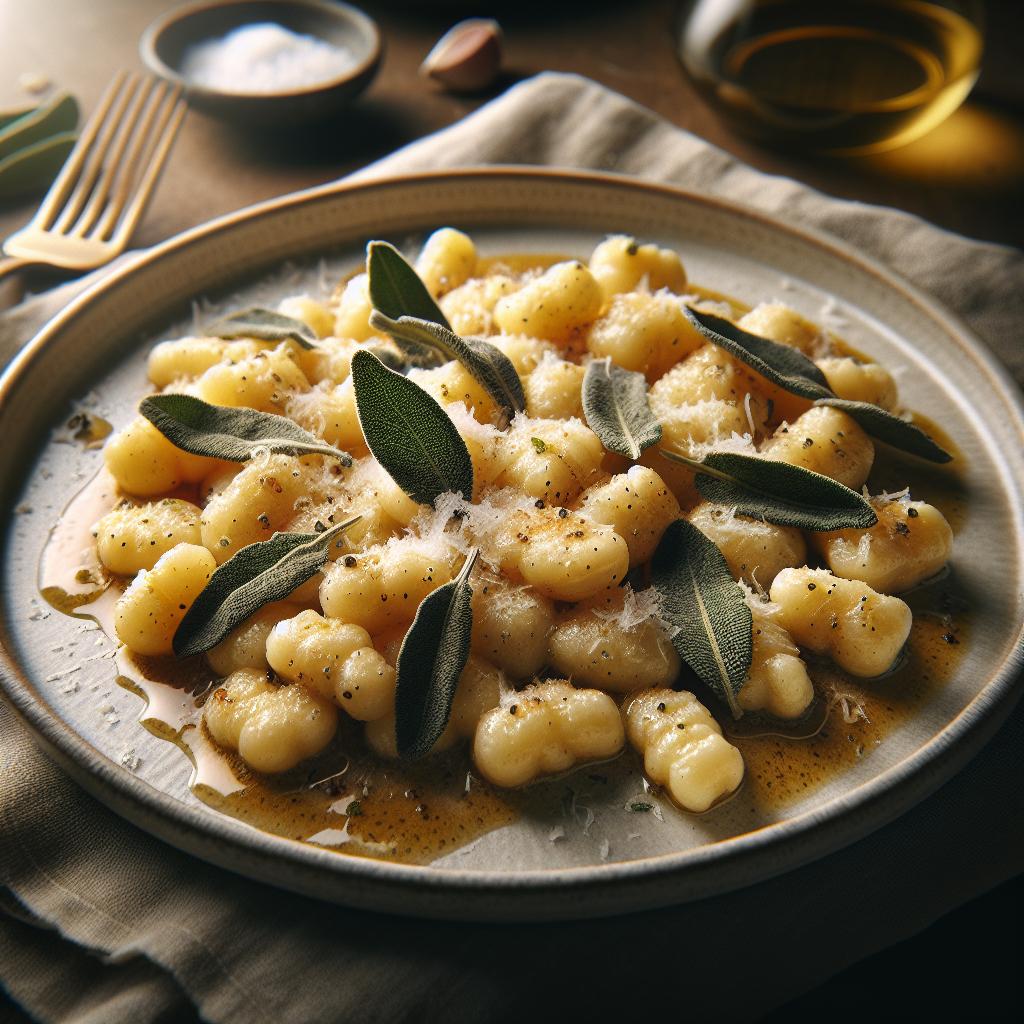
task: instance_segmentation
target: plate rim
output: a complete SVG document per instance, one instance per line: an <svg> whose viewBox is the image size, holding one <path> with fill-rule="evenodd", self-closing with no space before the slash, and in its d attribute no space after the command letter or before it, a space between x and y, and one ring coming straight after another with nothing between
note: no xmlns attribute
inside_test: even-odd
<svg viewBox="0 0 1024 1024"><path fill-rule="evenodd" d="M689 850L604 864L507 872L404 864L347 856L265 832L181 801L136 777L106 756L55 714L14 659L0 644L0 683L17 714L43 746L81 785L123 817L188 853L265 882L354 906L430 917L506 919L575 918L682 902L740 887L788 871L858 840L910 809L959 770L1012 711L1024 683L1024 626L1023 622L1015 642L982 691L927 742L879 774L818 807L761 828ZM36 333L0 375L0 414L22 374L44 353L49 340L86 308L140 268L241 223L340 194L482 179L515 178L610 186L712 207L822 248L895 289L944 329L986 375L988 384L1006 404L1024 446L1024 399L1003 364L955 313L879 261L822 230L787 223L745 204L667 184L615 173L498 165L489 167L424 172L326 184L257 203L196 226L142 252L85 289ZM1022 506L1019 483L1008 474L999 487L1018 506ZM443 904L444 895L485 897L477 907ZM572 901L592 888L604 895L595 905ZM544 906L558 891L569 896L558 906ZM1024 560L1024 528L1018 526L1018 550ZM366 892L351 892L362 883L370 883Z"/></svg>

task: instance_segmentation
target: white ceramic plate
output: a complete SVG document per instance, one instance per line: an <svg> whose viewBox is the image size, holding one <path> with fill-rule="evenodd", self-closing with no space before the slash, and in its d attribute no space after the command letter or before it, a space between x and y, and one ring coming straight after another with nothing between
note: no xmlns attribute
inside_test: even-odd
<svg viewBox="0 0 1024 1024"><path fill-rule="evenodd" d="M1021 659L1024 424L1012 384L979 342L938 304L832 239L789 227L742 208L664 187L606 176L499 169L425 176L308 191L250 209L175 238L111 274L48 325L7 371L0 385L0 470L6 531L3 561L3 687L46 749L89 791L138 825L184 850L252 877L347 904L402 913L483 919L576 917L657 906L710 895L785 871L859 838L908 809L958 769L993 732L1012 706ZM115 684L109 644L74 620L49 611L34 589L40 550L61 508L98 465L99 455L55 440L53 432L84 397L118 426L129 418L144 387L144 354L154 341L183 332L192 300L232 293L269 298L295 292L326 256L329 273L355 266L369 237L409 243L442 223L470 230L485 255L520 251L585 255L606 232L623 231L678 248L693 281L751 303L778 297L820 322L824 317L850 344L897 369L904 402L938 419L959 451L963 489L950 590L964 641L951 677L874 747L805 791L792 785L789 800L766 799L770 764L735 799L707 815L692 818L663 805L662 815L627 810L642 785L637 772L581 772L540 788L516 821L425 867L360 858L255 830L200 803L188 790L191 765L177 748L150 735L138 723L142 701ZM283 261L297 261L293 278L280 275Z"/></svg>

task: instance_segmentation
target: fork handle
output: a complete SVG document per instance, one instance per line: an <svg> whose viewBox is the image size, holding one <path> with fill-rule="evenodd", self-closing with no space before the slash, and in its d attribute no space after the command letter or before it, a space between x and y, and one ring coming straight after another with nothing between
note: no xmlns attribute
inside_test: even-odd
<svg viewBox="0 0 1024 1024"><path fill-rule="evenodd" d="M38 265L36 261L12 257L0 259L0 279L10 274L31 266Z"/></svg>

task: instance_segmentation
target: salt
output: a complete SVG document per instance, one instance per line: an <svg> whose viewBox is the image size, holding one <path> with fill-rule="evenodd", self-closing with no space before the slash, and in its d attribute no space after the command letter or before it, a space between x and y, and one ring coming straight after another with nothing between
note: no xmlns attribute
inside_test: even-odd
<svg viewBox="0 0 1024 1024"><path fill-rule="evenodd" d="M236 93L269 93L316 85L344 74L356 66L352 55L344 49L310 36L297 34L275 23L256 23L237 29L220 38L203 42L187 48L180 69L183 76L198 85Z"/></svg>

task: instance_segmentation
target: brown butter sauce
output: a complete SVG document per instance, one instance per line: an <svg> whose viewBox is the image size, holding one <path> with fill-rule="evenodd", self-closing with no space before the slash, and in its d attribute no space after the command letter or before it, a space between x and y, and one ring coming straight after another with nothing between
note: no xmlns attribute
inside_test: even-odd
<svg viewBox="0 0 1024 1024"><path fill-rule="evenodd" d="M216 747L201 721L201 706L217 679L200 658L182 662L133 656L123 648L117 658L118 682L147 702L139 721L154 735L178 745L194 764L191 792L209 806L265 831L349 854L425 864L526 813L523 793L501 793L475 775L466 749L448 752L411 766L382 762L366 749L358 724L341 715L338 734L325 751L281 776L262 776L251 771L237 755ZM808 665L820 693L808 716L795 724L748 716L734 724L713 699L701 693L742 753L746 766L744 790L758 812L773 812L813 791L878 748L885 737L920 710L955 675L970 635L966 610L956 596L955 583L949 577L904 596L915 612L905 660L897 671L879 680L852 680L829 665ZM113 607L124 585L98 565L93 524L125 498L104 469L70 502L45 547L40 564L40 594L63 613L94 618L113 639ZM967 496L959 472L880 449L869 483L871 493L910 487L912 496L938 506L958 533L967 515ZM515 271L552 265L563 257L512 256L481 261L481 273ZM729 303L738 315L750 308L727 296L689 284L688 292L710 301ZM914 420L952 452L951 442L933 422L915 414ZM618 759L620 768L639 763L630 751ZM840 342L837 347L854 356L857 352Z"/></svg>

